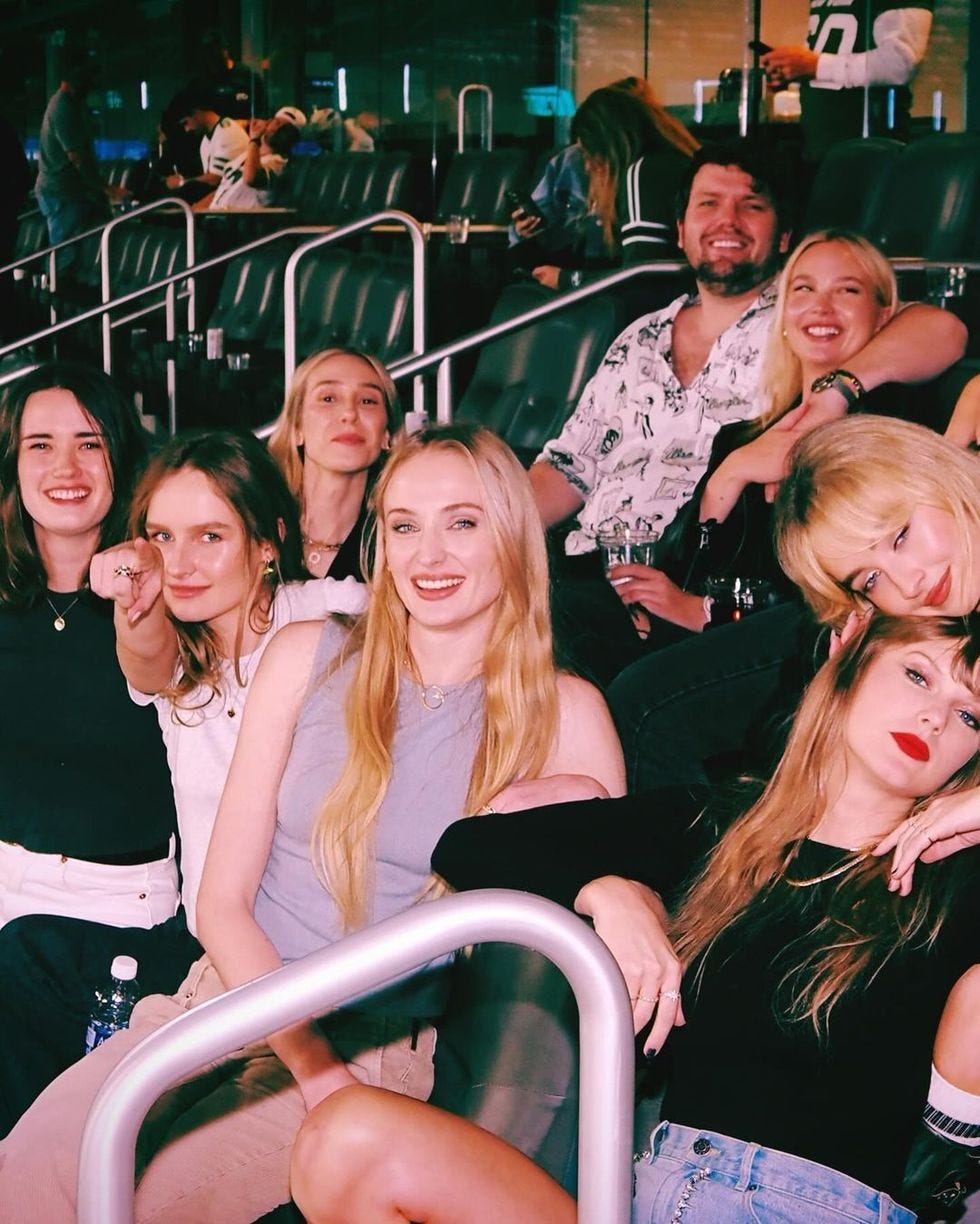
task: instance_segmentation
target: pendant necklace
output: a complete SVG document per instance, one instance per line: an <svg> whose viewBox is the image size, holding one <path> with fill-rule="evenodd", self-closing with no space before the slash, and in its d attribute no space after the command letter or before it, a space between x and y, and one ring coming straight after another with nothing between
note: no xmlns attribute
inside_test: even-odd
<svg viewBox="0 0 980 1224"><path fill-rule="evenodd" d="M67 607L60 612L50 598L46 596L46 601L54 614L53 627L59 633L65 629L67 615L78 602L81 596L77 595Z"/></svg>
<svg viewBox="0 0 980 1224"><path fill-rule="evenodd" d="M784 882L791 887L804 888L816 885L837 877L843 874L848 870L868 857L870 851L865 851L857 854L836 867L816 877L802 880L795 880L784 877Z"/></svg>
<svg viewBox="0 0 980 1224"><path fill-rule="evenodd" d="M323 553L337 553L341 547L343 543L332 543L303 535L302 540L305 556L310 565L318 565L322 559Z"/></svg>

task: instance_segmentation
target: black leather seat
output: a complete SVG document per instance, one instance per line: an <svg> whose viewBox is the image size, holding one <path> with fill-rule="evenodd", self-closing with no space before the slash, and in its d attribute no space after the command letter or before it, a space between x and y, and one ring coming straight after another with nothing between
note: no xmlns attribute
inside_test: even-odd
<svg viewBox="0 0 980 1224"><path fill-rule="evenodd" d="M843 228L867 235L869 223L875 215L890 169L905 147L900 142L884 137L843 141L831 148L822 161L814 182L802 228L803 234L825 228Z"/></svg>
<svg viewBox="0 0 980 1224"><path fill-rule="evenodd" d="M463 420L478 421L497 431L513 447L531 458L546 441L556 435L574 408L585 385L594 372L607 348L624 324L615 299L602 294L482 347L474 374L459 403L456 416ZM554 299L552 293L536 285L522 284L507 287L499 298L490 323L497 323Z"/></svg>
<svg viewBox="0 0 980 1224"><path fill-rule="evenodd" d="M473 222L487 224L507 224L511 212L504 195L510 189L524 188L527 184L530 166L528 153L523 149L503 148L490 151L465 151L454 155L435 212L435 221L443 225L452 214L467 214Z"/></svg>
<svg viewBox="0 0 980 1224"><path fill-rule="evenodd" d="M929 135L908 146L892 164L867 229L868 236L880 244L888 255L940 259L970 258L980 252L980 135L971 133Z"/></svg>

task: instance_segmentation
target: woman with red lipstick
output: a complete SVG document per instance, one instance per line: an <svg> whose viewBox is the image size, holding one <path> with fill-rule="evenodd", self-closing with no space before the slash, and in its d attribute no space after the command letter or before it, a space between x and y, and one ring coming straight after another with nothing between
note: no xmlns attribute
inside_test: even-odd
<svg viewBox="0 0 980 1224"><path fill-rule="evenodd" d="M104 984L115 955L135 955L144 989L174 990L195 947L178 912L179 896L174 852L175 814L163 747L153 713L132 706L116 660L112 609L85 582L94 552L123 538L132 484L145 460L145 441L133 409L103 373L65 362L41 366L6 388L0 410L0 645L6 694L0 715L0 979L4 984L0 1018L7 1048L0 1066L0 1134L5 1134L45 1085L81 1055L93 991ZM134 796L126 761L141 761L140 793Z"/></svg>
<svg viewBox="0 0 980 1224"><path fill-rule="evenodd" d="M175 999L140 1002L131 1025L53 1086L0 1148L0 1197L48 1221L72 1218L78 1146L87 1106L107 1073L133 1044L172 1015L421 901L433 889L429 857L442 830L456 818L514 800L514 784L560 777L583 794L623 793L623 762L612 724L599 693L577 678L557 674L552 657L545 538L527 475L505 444L487 431L462 427L424 431L396 445L372 493L371 603L355 627L335 621L290 625L275 637L251 683L244 721L208 853L197 909L200 937L207 951ZM291 1141L307 1113L334 1092L359 1080L424 1097L431 1085L432 1022L445 1004L446 967L438 962L353 1008L286 1030L169 1094L154 1106L161 1141L141 1149L136 1219L252 1221L287 1198ZM146 528L157 547L181 549L181 531L156 494L145 507ZM203 523L207 534L224 534L212 510ZM258 531L254 561L270 539Z"/></svg>
<svg viewBox="0 0 980 1224"><path fill-rule="evenodd" d="M286 396L284 408L267 443L301 509L304 565L313 577L361 578L360 547L369 488L378 474L382 457L403 425L396 388L381 361L355 349L335 348L311 355L297 368Z"/></svg>
<svg viewBox="0 0 980 1224"><path fill-rule="evenodd" d="M822 669L804 697L780 765L760 796L732 823L729 802L665 791L654 814L648 797L568 805L456 824L440 839L432 865L457 888L508 886L540 892L592 919L619 959L630 991L656 1019L646 1047L655 1054L669 1033L670 1060L662 1121L635 1167L634 1224L840 1224L913 1224L916 1216L894 1200L928 1080L931 1040L949 990L976 956L976 861L945 864L924 874L913 897L900 898L883 887L888 867L871 852L882 835L921 807L924 796L954 793L980 780L980 694L976 622L877 620ZM572 1200L519 1155L464 1121L357 1087L335 1095L302 1130L293 1160L293 1193L306 1218L315 1224L410 1219L557 1224L574 1219ZM682 985L669 975L639 990L632 943L641 929L674 944ZM666 896L673 914L666 927L653 889Z"/></svg>

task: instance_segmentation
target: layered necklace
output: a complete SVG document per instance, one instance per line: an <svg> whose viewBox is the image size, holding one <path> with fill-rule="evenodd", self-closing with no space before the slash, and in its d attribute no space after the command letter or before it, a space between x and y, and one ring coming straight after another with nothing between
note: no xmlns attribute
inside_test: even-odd
<svg viewBox="0 0 980 1224"><path fill-rule="evenodd" d="M53 626L55 630L60 633L66 628L68 614L80 600L82 594L78 594L62 611L58 609L49 596L45 596L46 601L51 610L54 614Z"/></svg>

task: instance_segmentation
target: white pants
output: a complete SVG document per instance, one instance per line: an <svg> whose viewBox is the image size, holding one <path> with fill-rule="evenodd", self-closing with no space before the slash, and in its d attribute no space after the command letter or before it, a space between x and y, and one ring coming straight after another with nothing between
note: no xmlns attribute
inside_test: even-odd
<svg viewBox="0 0 980 1224"><path fill-rule="evenodd" d="M0 842L0 927L19 917L30 915L49 915L80 919L115 927L151 928L175 915L180 901L175 853L175 839L171 837L168 857L150 863L130 865L109 865L90 862L56 854L36 853L14 843Z"/></svg>

